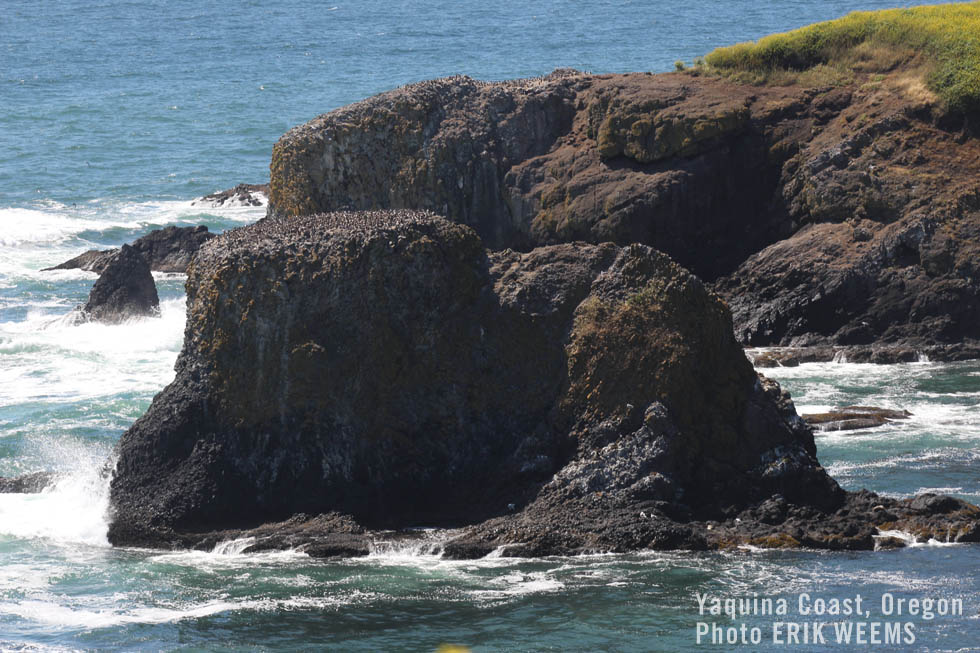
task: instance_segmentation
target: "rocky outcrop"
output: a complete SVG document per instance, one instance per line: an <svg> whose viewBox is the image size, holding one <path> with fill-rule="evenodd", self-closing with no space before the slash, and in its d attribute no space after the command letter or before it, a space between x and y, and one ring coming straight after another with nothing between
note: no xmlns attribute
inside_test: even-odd
<svg viewBox="0 0 980 653"><path fill-rule="evenodd" d="M283 217L336 209L427 208L474 227L489 247L521 249L573 240L651 244L715 285L732 309L737 338L744 344L846 346L886 343L912 349L980 340L980 286L977 266L980 256L980 144L966 128L963 118L945 112L911 71L897 68L886 75L854 73L854 82L836 87L748 86L693 73L600 75L561 71L540 79L487 84L459 77L414 84L334 111L289 131L274 147L271 169L269 214Z"/></svg>
<svg viewBox="0 0 980 653"><path fill-rule="evenodd" d="M236 206L243 207L258 207L266 205L269 192L269 184L239 184L233 188L213 193L192 201L193 206L224 207Z"/></svg>
<svg viewBox="0 0 980 653"><path fill-rule="evenodd" d="M449 556L472 558L502 546L519 555L648 548L707 548L749 541L737 531L718 539L712 523L723 524L778 497L787 518L806 514L811 541L834 547L838 512L851 500L817 463L812 433L776 384L757 375L733 338L728 309L699 279L648 246L575 243L520 251L488 251L473 229L425 213L390 211L273 218L222 235L203 247L189 269L187 330L174 381L121 439L116 475L112 480L110 542L127 545L212 547L223 538L248 537L250 547L305 547L316 556L364 553L376 530L425 524L467 526L445 549ZM964 503L947 522L966 533L976 517ZM911 513L899 505L892 521L905 524ZM846 518L873 524L869 509Z"/></svg>
<svg viewBox="0 0 980 653"><path fill-rule="evenodd" d="M153 272L184 273L191 259L203 243L214 237L204 225L186 227L169 226L162 229L154 230L136 240L129 246L144 257ZM100 273L104 271L109 262L119 250L90 250L59 265L43 270L80 269Z"/></svg>
<svg viewBox="0 0 980 653"><path fill-rule="evenodd" d="M160 314L159 300L155 284L149 267L143 255L128 245L123 245L108 261L91 291L87 302L82 310L82 314L88 319L111 324L122 322L130 318L156 316Z"/></svg>

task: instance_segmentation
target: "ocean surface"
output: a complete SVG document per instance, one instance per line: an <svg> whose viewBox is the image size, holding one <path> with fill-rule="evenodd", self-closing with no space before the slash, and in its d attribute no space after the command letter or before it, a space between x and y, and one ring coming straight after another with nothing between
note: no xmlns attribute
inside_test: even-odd
<svg viewBox="0 0 980 653"><path fill-rule="evenodd" d="M530 560L443 561L437 554L444 534L432 533L413 546L381 546L367 559L321 563L296 553L242 555L243 542L225 542L212 552L166 552L109 548L107 480L117 439L171 379L185 320L182 276L158 275L163 317L113 326L75 325L65 317L85 299L96 275L79 271L39 272L89 248L117 246L160 226L205 224L217 232L261 218L263 208L210 208L192 205L193 198L240 183L265 182L272 144L283 131L328 110L404 83L461 72L484 80L539 75L564 66L599 72L662 71L723 45L861 10L906 4L874 0L663 2L658 1L420 2L229 2L64 0L58 3L5 0L0 11L0 477L50 469L64 475L56 486L40 494L0 495L0 650L265 650L434 651L441 643L465 644L477 651L675 651L696 649L697 622L763 627L763 642L746 650L825 650L829 645L785 646L771 641L772 616L699 616L697 595L787 597L793 621L799 593L825 598L878 597L963 599L962 616L885 616L873 608L871 620L911 622L916 641L873 647L882 650L980 650L980 547L933 543L890 552L842 554L740 550L731 553L610 555ZM770 371L791 391L801 412L854 403L909 409L913 418L869 431L817 436L820 459L844 486L899 496L937 490L980 503L980 363L886 365L822 364Z"/></svg>

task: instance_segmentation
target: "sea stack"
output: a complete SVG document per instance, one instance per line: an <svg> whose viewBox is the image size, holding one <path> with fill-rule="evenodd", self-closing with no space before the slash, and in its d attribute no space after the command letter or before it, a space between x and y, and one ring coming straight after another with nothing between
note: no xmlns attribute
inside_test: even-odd
<svg viewBox="0 0 980 653"><path fill-rule="evenodd" d="M131 246L123 245L108 261L91 291L88 300L83 309L83 314L89 319L110 324L117 323L136 317L158 316L160 312L159 299L150 268L144 256Z"/></svg>
<svg viewBox="0 0 980 653"><path fill-rule="evenodd" d="M776 384L756 375L733 336L730 314L722 301L695 276L649 246L575 243L541 247L526 253L487 250L475 230L428 213L403 210L271 218L225 233L203 246L188 271L188 326L174 381L122 438L112 490L111 542L122 545L203 546L230 532L336 553L327 543L341 538L343 551L368 550L356 542L372 529L428 525L473 527L446 549L451 556L472 557L509 544L515 556L649 548L704 549L768 536L775 526L756 519L718 539L706 522L731 519L777 496L783 519L804 519L825 534L801 538L813 546L840 547L835 512L845 507L864 527L846 548L871 547L872 514L859 512L816 460L812 433ZM925 523L973 537L965 503L954 513ZM895 521L909 517L896 507Z"/></svg>

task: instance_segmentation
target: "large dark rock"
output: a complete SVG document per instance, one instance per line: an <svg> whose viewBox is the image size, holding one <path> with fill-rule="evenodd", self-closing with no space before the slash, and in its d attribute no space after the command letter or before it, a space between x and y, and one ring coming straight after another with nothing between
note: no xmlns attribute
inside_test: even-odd
<svg viewBox="0 0 980 653"><path fill-rule="evenodd" d="M389 211L272 218L225 234L203 247L189 269L187 329L175 379L122 438L111 494L114 515L108 536L114 544L210 547L223 538L252 536L254 548L306 546L317 555L363 555L374 536L368 529L430 525L471 525L445 549L453 557L479 556L503 545L520 555L648 548L727 547L741 536L716 538L706 520L728 520L776 496L832 539L836 513L848 497L817 463L812 433L778 385L757 375L732 336L729 311L697 278L649 246L567 244L520 251L488 252L474 230L422 212Z"/></svg>
<svg viewBox="0 0 980 653"><path fill-rule="evenodd" d="M160 312L159 299L150 268L142 254L126 244L120 250L112 255L92 289L82 312L88 319L108 323L118 323L134 317L158 316Z"/></svg>
<svg viewBox="0 0 980 653"><path fill-rule="evenodd" d="M540 79L485 83L460 76L407 86L328 113L287 132L274 147L271 168L269 215L287 216L340 209L427 208L474 227L489 247L522 249L575 240L651 244L712 283L732 309L737 339L749 345L865 345L886 342L913 349L980 339L980 186L980 141L954 123L927 94L908 92L918 73L898 69L883 80L856 73L854 83L837 88L749 86L692 74L589 75L564 70Z"/></svg>
<svg viewBox="0 0 980 653"><path fill-rule="evenodd" d="M170 226L152 231L134 241L130 246L143 256L153 271L176 273L184 273L191 259L203 243L214 237L204 225L181 227ZM79 269L96 272L101 274L118 250L90 250L61 264L44 270Z"/></svg>
<svg viewBox="0 0 980 653"><path fill-rule="evenodd" d="M576 244L488 254L472 229L417 212L391 212L270 219L226 234L203 248L191 267L188 282L188 328L175 379L123 438L112 493L115 516L110 536L117 543L172 541L182 533L253 525L298 513L346 512L367 526L399 527L421 523L471 523L532 501L540 485L573 460L578 465L612 446L626 460L621 484L629 501L661 501L711 513L783 490L802 501L833 504L844 495L816 464L811 431L779 402L779 390L760 382L731 335L728 311L696 278L650 247ZM572 492L577 472L565 471L561 492ZM614 493L611 482L600 480L584 490ZM779 474L768 470L773 461L784 461Z"/></svg>

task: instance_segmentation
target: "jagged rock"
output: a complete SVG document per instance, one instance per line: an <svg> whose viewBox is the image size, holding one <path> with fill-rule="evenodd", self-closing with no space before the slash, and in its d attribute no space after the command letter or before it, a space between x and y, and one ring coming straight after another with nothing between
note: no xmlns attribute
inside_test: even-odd
<svg viewBox="0 0 980 653"><path fill-rule="evenodd" d="M429 209L474 227L490 247L523 249L573 240L651 244L712 283L731 306L738 341L753 345L868 345L884 342L913 349L971 341L980 350L980 187L980 141L937 105L907 92L909 71L897 70L867 86L861 74L841 88L745 86L711 77L674 74L591 75L562 70L541 79L486 83L458 76L407 86L334 111L287 132L274 147L271 169L269 215L290 216L325 210L401 207Z"/></svg>
<svg viewBox="0 0 980 653"><path fill-rule="evenodd" d="M696 278L650 247L576 244L488 254L472 229L426 214L401 211L266 220L221 236L202 248L189 270L187 340L177 365L177 378L123 437L111 495L116 516L109 535L116 544L186 541L186 535L285 519L296 513L344 512L368 527L396 527L426 523L471 523L508 512L510 503L525 516L546 512L555 523L573 518L580 531L550 545L555 550L607 545L622 548L701 542L679 525L632 535L636 504L660 501L671 514L719 513L778 492L808 504L835 505L844 494L815 462L812 435L774 383L758 379L731 335L727 310ZM608 509L622 509L622 524L593 543L601 514Z"/></svg>
<svg viewBox="0 0 980 653"><path fill-rule="evenodd" d="M82 312L86 318L107 323L118 323L134 317L158 316L160 312L158 293L150 269L143 255L128 245L124 245L110 259L92 289Z"/></svg>
<svg viewBox="0 0 980 653"><path fill-rule="evenodd" d="M268 184L239 184L233 188L207 195L192 201L192 205L199 206L219 207L226 206L250 206L257 207L266 205L269 189Z"/></svg>
<svg viewBox="0 0 980 653"><path fill-rule="evenodd" d="M876 96L875 103L855 92L854 99L784 166L780 202L792 223L801 226L792 236L756 253L715 286L732 307L737 338L749 345L865 345L891 343L911 349L970 340L975 350L979 344L980 292L977 262L980 258L980 207L975 177L980 171L980 143L974 138L963 139L936 124L927 108L918 118L902 94Z"/></svg>
<svg viewBox="0 0 980 653"><path fill-rule="evenodd" d="M184 227L169 226L162 229L154 230L134 241L130 247L142 254L153 271L176 273L184 273L191 259L202 244L215 236L203 225L198 226ZM118 249L109 250L90 250L72 259L56 266L41 271L65 269L81 269L101 274Z"/></svg>
<svg viewBox="0 0 980 653"><path fill-rule="evenodd" d="M900 500L883 497L866 490L847 493L846 499L837 510L823 514L808 507L789 505L785 511L773 517L766 503L747 509L735 517L713 525L709 538L709 545L720 547L748 544L769 548L778 548L802 546L834 550L871 550L901 547L905 543L877 537L882 531L897 531L905 533L911 539L924 542L933 539L942 542L980 542L980 507L950 497L925 494L917 498Z"/></svg>
<svg viewBox="0 0 980 653"><path fill-rule="evenodd" d="M36 493L40 492L45 488L53 484L56 479L56 475L49 472L36 472L16 477L0 477L0 493Z"/></svg>
<svg viewBox="0 0 980 653"><path fill-rule="evenodd" d="M874 529L891 513L840 509L854 502L817 463L812 433L779 385L756 374L732 336L729 312L699 279L647 246L569 244L537 248L527 253L487 251L472 229L423 212L389 211L272 218L227 233L204 246L188 270L188 325L175 379L122 438L111 494L114 517L108 536L117 545L213 547L220 540L253 536L255 547L308 547L318 555L362 555L380 535L372 530L425 524L467 526L444 547L449 557L477 557L501 547L506 555L536 555L662 548L706 549L764 539L772 545L872 549ZM949 523L968 531L973 507L888 503L896 521L925 528ZM758 509L757 523L733 530L728 521ZM781 535L790 518L801 530Z"/></svg>

